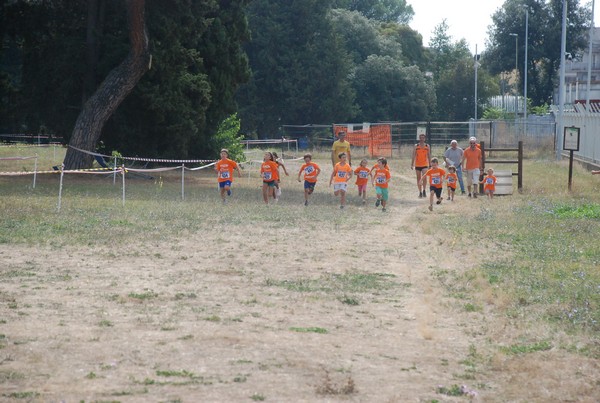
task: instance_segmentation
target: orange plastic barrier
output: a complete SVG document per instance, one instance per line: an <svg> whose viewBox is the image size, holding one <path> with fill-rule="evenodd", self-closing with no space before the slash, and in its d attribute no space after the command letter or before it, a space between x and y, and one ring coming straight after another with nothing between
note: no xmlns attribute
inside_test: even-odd
<svg viewBox="0 0 600 403"><path fill-rule="evenodd" d="M369 154L371 158L384 157L388 158L392 156L392 148L391 125L387 124L376 124L374 125L370 125L367 130L364 130L364 126L361 130L354 130L350 132L347 125L332 125L336 139L340 131L346 132L346 138L352 146L357 146L368 147Z"/></svg>

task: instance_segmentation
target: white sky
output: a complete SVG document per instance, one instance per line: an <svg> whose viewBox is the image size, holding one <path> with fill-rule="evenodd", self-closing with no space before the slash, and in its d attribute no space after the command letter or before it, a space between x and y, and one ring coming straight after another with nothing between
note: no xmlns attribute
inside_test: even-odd
<svg viewBox="0 0 600 403"><path fill-rule="evenodd" d="M428 46L434 28L445 18L449 27L449 33L452 37L452 42L465 38L470 50L474 55L476 46L479 54L485 47L485 42L488 37L486 28L492 23L491 15L504 4L505 0L406 0L411 5L415 13L412 21L409 25L423 36L423 45ZM600 26L600 1L595 1L595 26ZM581 4L586 4L584 0Z"/></svg>

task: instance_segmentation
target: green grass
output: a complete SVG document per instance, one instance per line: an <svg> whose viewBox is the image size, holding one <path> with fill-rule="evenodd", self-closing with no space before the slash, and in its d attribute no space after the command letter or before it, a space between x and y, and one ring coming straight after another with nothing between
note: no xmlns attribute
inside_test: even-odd
<svg viewBox="0 0 600 403"><path fill-rule="evenodd" d="M306 333L315 333L324 334L328 333L327 329L318 327L290 327L290 330L295 332Z"/></svg>

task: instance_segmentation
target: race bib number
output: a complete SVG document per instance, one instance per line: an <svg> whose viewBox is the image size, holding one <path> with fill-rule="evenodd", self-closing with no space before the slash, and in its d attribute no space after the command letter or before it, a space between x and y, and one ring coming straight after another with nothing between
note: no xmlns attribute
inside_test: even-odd
<svg viewBox="0 0 600 403"><path fill-rule="evenodd" d="M360 171L359 174L359 178L364 179L368 177L368 172L366 171Z"/></svg>
<svg viewBox="0 0 600 403"><path fill-rule="evenodd" d="M454 177L449 177L448 179L448 183L455 183L455 181L456 181Z"/></svg>
<svg viewBox="0 0 600 403"><path fill-rule="evenodd" d="M493 184L493 179L491 178L487 178L486 181L487 184Z"/></svg>
<svg viewBox="0 0 600 403"><path fill-rule="evenodd" d="M267 181L271 180L272 176L271 172L264 172L263 175L263 180Z"/></svg>
<svg viewBox="0 0 600 403"><path fill-rule="evenodd" d="M384 184L386 182L386 178L383 176L378 176L376 179L376 183L379 184Z"/></svg>
<svg viewBox="0 0 600 403"><path fill-rule="evenodd" d="M315 171L314 167L310 166L306 168L305 169L305 175L309 176L315 172Z"/></svg>
<svg viewBox="0 0 600 403"><path fill-rule="evenodd" d="M229 179L230 177L230 172L228 171L221 171L221 178L225 179Z"/></svg>
<svg viewBox="0 0 600 403"><path fill-rule="evenodd" d="M439 177L432 177L432 184L435 185L439 185L441 182L441 178Z"/></svg>
<svg viewBox="0 0 600 403"><path fill-rule="evenodd" d="M345 178L346 176L346 172L344 171L338 171L338 177L341 178Z"/></svg>

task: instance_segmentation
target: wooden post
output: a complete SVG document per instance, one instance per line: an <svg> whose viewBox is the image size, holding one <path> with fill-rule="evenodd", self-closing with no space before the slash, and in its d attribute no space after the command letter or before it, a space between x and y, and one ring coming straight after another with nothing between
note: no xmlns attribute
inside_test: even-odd
<svg viewBox="0 0 600 403"><path fill-rule="evenodd" d="M521 194L522 193L523 185L523 142L522 140L518 142L518 190Z"/></svg>
<svg viewBox="0 0 600 403"><path fill-rule="evenodd" d="M573 163L573 159L574 151L573 150L569 150L569 163L568 182L568 191L571 192L572 190L572 179Z"/></svg>

